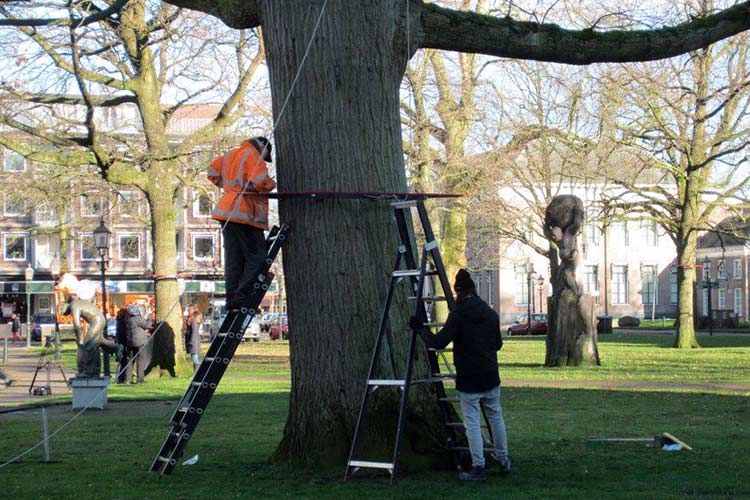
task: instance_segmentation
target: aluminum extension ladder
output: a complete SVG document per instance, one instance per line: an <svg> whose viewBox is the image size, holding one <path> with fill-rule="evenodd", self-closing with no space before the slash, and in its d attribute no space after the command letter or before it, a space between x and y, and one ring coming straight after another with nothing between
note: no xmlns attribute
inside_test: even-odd
<svg viewBox="0 0 750 500"><path fill-rule="evenodd" d="M170 423L171 427L150 469L163 475L170 474L183 454L186 444L194 432L209 402L236 350L242 339L244 331L258 311L263 298L274 276L269 270L286 238L288 227L283 225L272 228L266 241L267 251L266 259L257 274L253 293L247 307L240 310L233 310L228 312L199 367L195 373L185 394L177 406Z"/></svg>
<svg viewBox="0 0 750 500"><path fill-rule="evenodd" d="M360 468L382 469L389 472L392 485L397 480L398 462L408 403L409 387L414 383L435 383L437 404L446 427L446 448L451 451L454 465L459 463L458 453L469 449L456 446L456 428L464 426L461 422L451 421L456 413L452 405L458 399L447 397L443 381L455 376L444 350L428 349L427 356L431 376L422 380L411 380L417 334L411 329L405 373L403 379L385 379L375 378L382 344L388 327L389 313L397 284L404 278L408 278L415 303L415 314L429 328L440 328L444 324L427 322L427 304L445 300L452 311L455 302L435 237L433 233L423 199L392 203L398 228L400 243L379 327L377 339L375 344L348 460L345 480ZM365 428L369 396L380 387L396 388L401 392L399 413L394 446L390 462L359 459L359 446ZM423 246L419 266L416 260L407 221L406 211L416 208L426 242ZM442 295L424 296L425 284L427 276L436 276ZM448 373L441 373L438 354L448 369Z"/></svg>

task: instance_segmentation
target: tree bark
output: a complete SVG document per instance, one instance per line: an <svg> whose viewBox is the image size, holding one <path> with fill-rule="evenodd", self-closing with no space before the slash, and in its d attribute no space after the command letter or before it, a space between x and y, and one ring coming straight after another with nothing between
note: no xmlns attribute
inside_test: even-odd
<svg viewBox="0 0 750 500"><path fill-rule="evenodd" d="M330 2L296 86L291 87L323 2L307 1L304 8L293 0L260 1L272 88L279 190L372 191L402 191L406 190L399 116L399 87L407 59L404 2L359 2L356 8L341 2ZM277 458L342 464L349 450L391 270L399 243L390 204L382 201L284 200L280 204L280 218L292 228L283 250L290 322L290 353L292 376L289 415ZM409 314L404 294L399 294L392 316L392 346L384 348L380 367L379 378L402 378L404 373L409 330L406 320ZM435 399L425 397L423 386L414 386L410 414L411 431L421 427L423 435L442 436ZM370 422L381 422L397 413L397 396L381 388L374 399ZM373 431L382 448L391 443L395 426L382 425ZM417 345L416 378L428 373L422 342ZM291 94L283 116L280 108ZM338 62L331 63L332 53Z"/></svg>

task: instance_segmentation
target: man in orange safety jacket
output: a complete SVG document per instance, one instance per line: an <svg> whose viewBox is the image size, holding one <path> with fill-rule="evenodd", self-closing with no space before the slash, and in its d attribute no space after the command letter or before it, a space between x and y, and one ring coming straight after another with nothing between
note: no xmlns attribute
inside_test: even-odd
<svg viewBox="0 0 750 500"><path fill-rule="evenodd" d="M225 252L225 262L226 303L229 310L246 307L253 291L252 286L257 271L265 259L267 250L265 243L264 230L268 230L268 198L256 196L252 193L271 191L276 185L275 181L269 176L266 163L271 161L271 144L266 137L255 137L243 142L240 146L213 160L207 171L208 179L223 190L222 196L212 212L212 218L221 221Z"/></svg>

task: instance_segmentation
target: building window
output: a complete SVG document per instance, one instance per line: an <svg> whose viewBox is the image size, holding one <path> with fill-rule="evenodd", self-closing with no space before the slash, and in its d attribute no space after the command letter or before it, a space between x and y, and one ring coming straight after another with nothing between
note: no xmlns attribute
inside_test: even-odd
<svg viewBox="0 0 750 500"><path fill-rule="evenodd" d="M515 305L529 305L529 291L528 284L529 286L528 273L525 265L520 265L515 267Z"/></svg>
<svg viewBox="0 0 750 500"><path fill-rule="evenodd" d="M702 276L702 280L706 281L710 279L711 269L711 262L707 261L703 263Z"/></svg>
<svg viewBox="0 0 750 500"><path fill-rule="evenodd" d="M678 303L678 275L676 266L672 266L670 270L670 304L674 305Z"/></svg>
<svg viewBox="0 0 750 500"><path fill-rule="evenodd" d="M733 262L733 278L738 279L742 278L742 260L736 258Z"/></svg>
<svg viewBox="0 0 750 500"><path fill-rule="evenodd" d="M4 259L12 261L26 261L26 251L27 239L25 234L4 234L3 239Z"/></svg>
<svg viewBox="0 0 750 500"><path fill-rule="evenodd" d="M717 267L717 279L726 279L726 275L725 262L726 261L722 260L718 262Z"/></svg>
<svg viewBox="0 0 750 500"><path fill-rule="evenodd" d="M612 265L612 303L621 305L628 303L628 280L627 265Z"/></svg>
<svg viewBox="0 0 750 500"><path fill-rule="evenodd" d="M93 234L82 234L80 237L80 242L81 248L80 253L82 261L95 261L99 259L98 251L95 245Z"/></svg>
<svg viewBox="0 0 750 500"><path fill-rule="evenodd" d="M600 231L598 226L598 222L597 213L595 209L589 209L587 212L587 217L585 229L585 235L587 243L594 246L598 246L599 244Z"/></svg>
<svg viewBox="0 0 750 500"><path fill-rule="evenodd" d="M629 235L627 222L616 222L611 225L611 231L612 241L614 245L620 247L629 245Z"/></svg>
<svg viewBox="0 0 750 500"><path fill-rule="evenodd" d="M196 217L203 218L210 217L212 209L213 204L211 198L208 194L197 192L199 191L194 191L193 200L193 216Z"/></svg>
<svg viewBox="0 0 750 500"><path fill-rule="evenodd" d="M140 260L140 235L136 234L120 234L118 237L118 255L120 260L127 261Z"/></svg>
<svg viewBox="0 0 750 500"><path fill-rule="evenodd" d="M209 261L214 259L214 235L208 234L193 234L192 237L194 261Z"/></svg>
<svg viewBox="0 0 750 500"><path fill-rule="evenodd" d="M99 217L103 216L103 208L104 206L102 197L94 195L90 196L83 195L85 196L81 196L81 217Z"/></svg>
<svg viewBox="0 0 750 500"><path fill-rule="evenodd" d="M598 265L586 265L584 269L584 292L597 298L599 294Z"/></svg>
<svg viewBox="0 0 750 500"><path fill-rule="evenodd" d="M493 287L494 275L493 271L487 271L487 278L488 290L487 297L487 301L491 306L493 299Z"/></svg>
<svg viewBox="0 0 750 500"><path fill-rule="evenodd" d="M733 311L737 317L743 317L743 290L739 288L735 288L733 292Z"/></svg>
<svg viewBox="0 0 750 500"><path fill-rule="evenodd" d="M21 155L15 152L5 148L3 156L3 170L6 172L26 172L26 159Z"/></svg>
<svg viewBox="0 0 750 500"><path fill-rule="evenodd" d="M13 217L24 216L26 213L26 207L25 200L21 198L15 199L11 197L6 193L4 197L3 210L3 215L6 216Z"/></svg>
<svg viewBox="0 0 750 500"><path fill-rule="evenodd" d="M132 191L118 191L116 196L119 207L119 213L124 217L131 217L135 215L140 215L140 205L136 193Z"/></svg>
<svg viewBox="0 0 750 500"><path fill-rule="evenodd" d="M37 224L44 225L55 225L59 223L59 220L56 212L53 207L51 207L49 203L42 203L34 209L34 211Z"/></svg>
<svg viewBox="0 0 750 500"><path fill-rule="evenodd" d="M657 226L654 221L642 221L641 224L642 233L644 242L645 242L646 246L658 246L658 237Z"/></svg>
<svg viewBox="0 0 750 500"><path fill-rule="evenodd" d="M717 307L720 311L726 308L726 289L721 288L717 290Z"/></svg>
<svg viewBox="0 0 750 500"><path fill-rule="evenodd" d="M643 265L641 268L641 286L642 304L653 304L656 296L656 284L655 282L657 274L655 265Z"/></svg>

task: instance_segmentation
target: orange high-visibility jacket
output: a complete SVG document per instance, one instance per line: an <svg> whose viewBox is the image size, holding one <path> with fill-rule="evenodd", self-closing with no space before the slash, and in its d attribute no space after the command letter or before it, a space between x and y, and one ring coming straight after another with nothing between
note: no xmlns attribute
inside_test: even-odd
<svg viewBox="0 0 750 500"><path fill-rule="evenodd" d="M223 195L212 212L212 218L246 224L263 229L268 231L268 199L251 195L252 192L267 192L272 190L276 185L275 181L268 175L267 167L256 148L245 140L240 146L213 160L208 169L207 174L210 181L223 189Z"/></svg>

